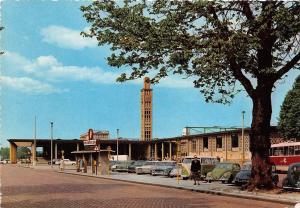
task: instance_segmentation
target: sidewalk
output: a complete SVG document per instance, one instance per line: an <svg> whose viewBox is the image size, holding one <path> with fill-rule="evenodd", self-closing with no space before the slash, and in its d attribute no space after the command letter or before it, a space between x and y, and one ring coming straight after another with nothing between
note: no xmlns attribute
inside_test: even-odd
<svg viewBox="0 0 300 208"><path fill-rule="evenodd" d="M109 175L101 175L101 176L89 173L79 173L74 170L67 170L58 172L62 173L76 175L106 179L113 180L117 180L127 182L131 182L141 184L152 185L170 188L174 188L199 192L204 193L235 197L242 198L258 200L276 202L291 205L295 205L296 203L300 203L300 193L294 192L285 192L278 194L262 193L258 191L249 192L240 190L239 188L233 185L229 184L222 184L218 182L208 183L203 182L199 185L193 185L193 181L187 180L181 180L177 181L176 178L170 178L157 176L143 175L132 174L124 173L113 173Z"/></svg>

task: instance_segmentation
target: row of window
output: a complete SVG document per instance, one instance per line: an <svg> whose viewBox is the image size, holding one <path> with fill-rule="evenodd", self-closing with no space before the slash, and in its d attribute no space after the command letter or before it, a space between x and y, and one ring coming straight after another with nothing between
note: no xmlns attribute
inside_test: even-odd
<svg viewBox="0 0 300 208"><path fill-rule="evenodd" d="M238 135L234 134L232 135L231 136L231 147L234 148L238 148L239 146L239 142ZM218 136L216 138L216 147L217 149L222 148L223 148L223 141L222 137ZM203 150L208 149L209 149L209 138L207 137L203 137ZM196 143L196 140L192 140L191 150L192 152L196 152L196 145L197 147Z"/></svg>
<svg viewBox="0 0 300 208"><path fill-rule="evenodd" d="M151 138L151 131L145 131L145 138Z"/></svg>
<svg viewBox="0 0 300 208"><path fill-rule="evenodd" d="M270 149L270 155L273 156L285 156L300 155L300 145L296 146L292 146L280 147L275 147Z"/></svg>

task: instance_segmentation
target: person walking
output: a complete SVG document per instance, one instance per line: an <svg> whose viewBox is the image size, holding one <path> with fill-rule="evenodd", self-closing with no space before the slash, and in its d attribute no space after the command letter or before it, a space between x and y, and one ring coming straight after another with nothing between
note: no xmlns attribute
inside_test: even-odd
<svg viewBox="0 0 300 208"><path fill-rule="evenodd" d="M199 183L200 177L200 170L201 166L200 162L197 157L197 155L194 155L194 158L191 163L191 177L192 177L194 181L194 185L198 184L199 185L201 184Z"/></svg>

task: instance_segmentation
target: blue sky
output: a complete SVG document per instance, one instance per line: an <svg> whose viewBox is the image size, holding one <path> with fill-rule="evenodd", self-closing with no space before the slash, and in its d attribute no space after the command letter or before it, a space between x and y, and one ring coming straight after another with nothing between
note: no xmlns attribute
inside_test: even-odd
<svg viewBox="0 0 300 208"><path fill-rule="evenodd" d="M91 128L98 130L109 130L112 138L116 135L116 128L120 129L120 136L128 138L138 138L140 134L140 90L142 86L141 80L120 84L115 82L116 77L123 71L108 66L105 59L110 53L108 47L98 47L95 40L82 38L78 33L88 27L79 8L81 4L88 4L88 1L3 1L2 6L2 25L6 28L1 34L1 45L6 54L1 57L1 136L2 143L7 144L5 140L11 138L32 138L34 130L34 116L37 115L37 137L42 138L50 138L50 121L54 121L54 137L68 139L79 138L80 134ZM194 89L191 82L177 77L171 77L154 86L153 109L153 136L157 138L180 135L184 126L241 126L241 111L246 111L245 118L245 123L248 127L251 122L251 100L242 93L236 97L231 105L205 103L203 97L198 90ZM280 106L286 93L291 87L295 77L299 72L292 71L286 79L279 84L273 96L273 111L272 124L276 126Z"/></svg>

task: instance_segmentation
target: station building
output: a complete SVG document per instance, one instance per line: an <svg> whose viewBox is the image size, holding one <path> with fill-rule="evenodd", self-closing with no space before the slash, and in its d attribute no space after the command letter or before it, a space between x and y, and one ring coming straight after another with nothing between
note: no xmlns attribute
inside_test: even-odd
<svg viewBox="0 0 300 208"><path fill-rule="evenodd" d="M149 159L156 160L173 160L187 156L191 156L195 155L202 156L219 157L221 161L229 161L242 163L251 159L251 154L249 150L249 128L245 128L243 132L242 129L221 129L218 131L189 135L185 135L176 137L154 139L147 141L134 140L126 138L122 138L106 139L100 140L100 149L106 149L109 147L115 152L118 150L119 155L128 155L129 160ZM10 147L10 159L12 163L17 163L17 147L29 147L33 153L37 148L42 149L39 159L42 161L50 161L51 139L36 139L35 143L33 139L9 139ZM65 158L74 159L74 155L71 154L72 151L79 151L84 149L84 140L78 139L69 140L65 139L53 139L53 159L60 159L63 154ZM276 128L272 128L271 138L271 143L278 143L284 140L282 139L278 133ZM35 155L31 155L33 161Z"/></svg>

